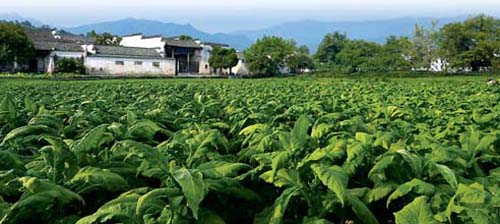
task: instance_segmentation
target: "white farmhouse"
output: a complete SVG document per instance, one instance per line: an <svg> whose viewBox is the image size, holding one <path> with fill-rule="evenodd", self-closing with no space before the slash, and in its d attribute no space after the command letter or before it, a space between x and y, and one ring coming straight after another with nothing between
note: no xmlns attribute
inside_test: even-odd
<svg viewBox="0 0 500 224"><path fill-rule="evenodd" d="M84 64L88 74L95 75L135 76L174 76L176 73L176 63L175 59L167 58L163 57L159 48L141 48L114 46L89 46L84 59Z"/></svg>
<svg viewBox="0 0 500 224"><path fill-rule="evenodd" d="M176 74L200 74L200 65L202 46L194 40L183 39L179 37L171 37L167 38L160 36L145 36L141 34L133 34L122 37L120 45L126 47L155 48L159 48L161 53L167 58L176 59Z"/></svg>

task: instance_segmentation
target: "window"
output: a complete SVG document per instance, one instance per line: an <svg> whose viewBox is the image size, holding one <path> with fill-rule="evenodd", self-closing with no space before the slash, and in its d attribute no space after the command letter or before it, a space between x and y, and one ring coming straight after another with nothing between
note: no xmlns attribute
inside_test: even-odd
<svg viewBox="0 0 500 224"><path fill-rule="evenodd" d="M141 61L135 61L134 64L137 65L141 65L144 63Z"/></svg>
<svg viewBox="0 0 500 224"><path fill-rule="evenodd" d="M118 65L124 65L124 61L116 61L115 64Z"/></svg>
<svg viewBox="0 0 500 224"><path fill-rule="evenodd" d="M151 64L155 67L160 67L160 62L154 62Z"/></svg>
<svg viewBox="0 0 500 224"><path fill-rule="evenodd" d="M205 69L208 69L208 64L205 64Z"/></svg>

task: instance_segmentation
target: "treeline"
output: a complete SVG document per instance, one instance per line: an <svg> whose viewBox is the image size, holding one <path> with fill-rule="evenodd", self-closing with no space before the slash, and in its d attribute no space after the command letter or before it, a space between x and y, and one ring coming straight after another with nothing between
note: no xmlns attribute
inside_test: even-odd
<svg viewBox="0 0 500 224"><path fill-rule="evenodd" d="M412 37L389 37L384 44L360 40L350 39L345 33L335 32L326 35L313 56L305 52L303 47L296 47L295 42L277 37L265 37L259 40L245 52L246 61L251 71L255 74L275 75L281 69L287 67L293 72L298 72L311 70L341 73L382 72L401 71L431 71L454 72L495 71L500 70L500 20L493 17L482 14L468 18L466 21L447 24L438 29L437 22L433 22L431 27L416 25Z"/></svg>

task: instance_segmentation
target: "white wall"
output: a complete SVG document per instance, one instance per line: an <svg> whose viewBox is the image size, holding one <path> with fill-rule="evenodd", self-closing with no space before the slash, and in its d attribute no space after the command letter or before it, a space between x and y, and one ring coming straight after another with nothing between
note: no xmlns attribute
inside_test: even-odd
<svg viewBox="0 0 500 224"><path fill-rule="evenodd" d="M231 72L234 74L242 76L246 76L250 75L249 69L247 67L244 61L240 59L235 67L231 68Z"/></svg>
<svg viewBox="0 0 500 224"><path fill-rule="evenodd" d="M85 65L88 74L96 75L100 75L139 76L145 75L154 76L175 76L176 61L172 59L145 59L123 58L99 57L89 56L85 58ZM125 65L117 65L115 61L123 61ZM153 62L159 62L161 66L157 67L153 66ZM142 65L135 65L135 61L142 61Z"/></svg>
<svg viewBox="0 0 500 224"><path fill-rule="evenodd" d="M201 56L199 68L199 73L202 74L210 74L212 73L211 69L212 70L209 64L209 59L211 55L211 51L214 49L209 45L202 45L203 49L201 51L200 56Z"/></svg>
<svg viewBox="0 0 500 224"><path fill-rule="evenodd" d="M121 46L130 47L151 48L160 48L162 52L163 50L164 52L164 47L166 43L162 41L162 37L149 38L143 39L143 35L135 35L137 36L133 36L123 37L121 42L120 43Z"/></svg>

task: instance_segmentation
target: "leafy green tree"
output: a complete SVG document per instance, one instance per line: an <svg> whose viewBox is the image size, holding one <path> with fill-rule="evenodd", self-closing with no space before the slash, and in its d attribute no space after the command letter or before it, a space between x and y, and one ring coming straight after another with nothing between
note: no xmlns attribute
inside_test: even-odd
<svg viewBox="0 0 500 224"><path fill-rule="evenodd" d="M444 55L448 60L452 68L461 70L470 69L473 71L478 71L482 69L490 69L498 65L500 58L498 57L500 52L500 20L484 15L477 15L479 16L472 17L461 23L453 23L445 25L441 30L440 41L439 43L442 49Z"/></svg>
<svg viewBox="0 0 500 224"><path fill-rule="evenodd" d="M25 63L32 57L34 53L34 49L33 44L26 34L21 24L9 22L0 22L0 70L8 71L12 71L16 69L16 64L20 64Z"/></svg>
<svg viewBox="0 0 500 224"><path fill-rule="evenodd" d="M122 39L121 37L114 35L113 35L110 33L106 32L99 34L92 30L92 31L87 33L87 36L95 39L97 45L104 45L119 46L120 43Z"/></svg>
<svg viewBox="0 0 500 224"><path fill-rule="evenodd" d="M392 71L407 71L411 70L411 64L410 60L413 47L413 43L406 37L400 37L390 36L385 43L377 60L381 69L379 70Z"/></svg>
<svg viewBox="0 0 500 224"><path fill-rule="evenodd" d="M302 45L297 48L297 53L302 54L309 55L310 53L310 52L309 48L305 45Z"/></svg>
<svg viewBox="0 0 500 224"><path fill-rule="evenodd" d="M270 36L266 36L261 39L257 40L250 48L245 51L245 58L249 68L252 73L259 75L271 76L280 74L280 67L286 66L286 60L295 52L296 48L294 42L289 40L286 40L280 37Z"/></svg>
<svg viewBox="0 0 500 224"><path fill-rule="evenodd" d="M345 44L349 41L347 36L345 33L343 34L339 32L334 32L336 33L331 33L326 35L320 44L315 55L316 60L320 63L324 64L329 63L336 61L337 54L342 50Z"/></svg>
<svg viewBox="0 0 500 224"><path fill-rule="evenodd" d="M229 74L231 74L231 68L237 65L238 63L238 58L236 52L236 50L231 48L232 49L217 47L215 47L212 51L211 56L209 60L209 64L214 68L218 68L227 69L229 70Z"/></svg>
<svg viewBox="0 0 500 224"><path fill-rule="evenodd" d="M307 54L302 53L298 51L287 59L286 64L290 69L292 73L300 73L305 69L313 69L315 66L314 62L311 56Z"/></svg>
<svg viewBox="0 0 500 224"><path fill-rule="evenodd" d="M355 72L362 72L377 71L382 70L381 66L387 66L378 62L377 59L383 47L378 44L373 42L369 42L361 40L352 40L354 41L349 41L344 45L342 50L336 55L336 62L342 72L352 73Z"/></svg>
<svg viewBox="0 0 500 224"><path fill-rule="evenodd" d="M412 63L414 68L419 69L429 70L432 63L439 59L439 48L438 44L439 36L439 31L437 28L437 21L433 21L431 27L427 28L422 25L415 25L413 36L413 40L414 47L411 56Z"/></svg>
<svg viewBox="0 0 500 224"><path fill-rule="evenodd" d="M193 40L193 38L191 36L187 35L180 35L178 38L181 40Z"/></svg>

